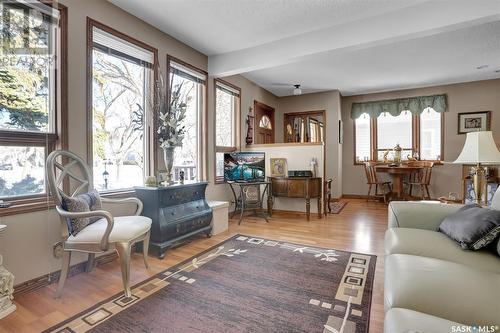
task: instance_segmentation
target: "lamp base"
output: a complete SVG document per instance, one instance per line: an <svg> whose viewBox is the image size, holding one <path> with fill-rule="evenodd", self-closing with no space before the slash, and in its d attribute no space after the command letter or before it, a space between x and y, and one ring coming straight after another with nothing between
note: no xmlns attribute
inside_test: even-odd
<svg viewBox="0 0 500 333"><path fill-rule="evenodd" d="M477 166L472 168L473 174L473 183L474 193L475 195L474 200L477 205L484 206L485 202L483 199L483 196L485 184L485 170L483 166L479 163L476 165Z"/></svg>

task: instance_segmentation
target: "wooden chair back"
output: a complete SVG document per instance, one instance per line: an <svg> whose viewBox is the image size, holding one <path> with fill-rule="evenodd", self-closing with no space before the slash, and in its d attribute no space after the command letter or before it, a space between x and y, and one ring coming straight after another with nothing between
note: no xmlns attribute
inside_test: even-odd
<svg viewBox="0 0 500 333"><path fill-rule="evenodd" d="M378 179L377 174L375 166L379 163L372 161L369 162L364 162L365 173L367 178L367 184L374 184L378 183Z"/></svg>
<svg viewBox="0 0 500 333"><path fill-rule="evenodd" d="M430 185L431 178L432 174L432 170L434 163L435 162L427 161L411 161L413 162L407 164L410 166L423 168L417 172L413 173L410 177L410 181L414 183L418 183L422 185Z"/></svg>

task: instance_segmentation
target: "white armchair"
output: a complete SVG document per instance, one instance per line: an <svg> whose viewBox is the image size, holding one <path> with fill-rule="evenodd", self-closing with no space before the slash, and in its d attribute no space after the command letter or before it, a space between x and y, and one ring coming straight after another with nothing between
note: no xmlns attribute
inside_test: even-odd
<svg viewBox="0 0 500 333"><path fill-rule="evenodd" d="M130 278L130 258L132 245L143 240L143 252L144 264L148 267L147 259L151 224L151 219L140 215L144 204L137 198L116 199L102 198L102 203L132 204L138 205L134 216L114 217L109 211L101 210L82 212L68 212L62 208L62 197L73 197L79 194L91 191L93 187L93 179L89 168L79 156L67 151L59 150L53 152L48 156L46 164L47 182L56 204L56 209L61 218L63 245L63 259L61 273L55 297L60 297L66 280L70 264L71 255L72 251L88 253L87 272L92 269L95 254L102 253L113 249L117 251L120 259L125 296L130 298L131 294L129 282ZM100 219L86 227L75 235L69 234L66 222L67 218L86 218L89 217L99 217ZM72 180L71 187L77 187L67 195L63 190L63 182L66 177Z"/></svg>

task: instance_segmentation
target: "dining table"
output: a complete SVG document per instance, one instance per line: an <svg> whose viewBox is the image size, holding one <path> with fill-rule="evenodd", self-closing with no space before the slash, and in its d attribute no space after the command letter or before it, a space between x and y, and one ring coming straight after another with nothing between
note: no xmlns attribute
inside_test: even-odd
<svg viewBox="0 0 500 333"><path fill-rule="evenodd" d="M386 173L391 177L392 187L391 200L404 200L409 197L404 193L403 182L405 177L410 175L423 169L423 166L418 166L406 165L403 164L399 165L378 165L374 167L377 172Z"/></svg>

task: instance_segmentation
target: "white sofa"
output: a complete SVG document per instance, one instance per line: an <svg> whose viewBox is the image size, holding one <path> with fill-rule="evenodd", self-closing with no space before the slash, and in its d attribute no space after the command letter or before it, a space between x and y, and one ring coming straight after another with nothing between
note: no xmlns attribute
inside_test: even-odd
<svg viewBox="0 0 500 333"><path fill-rule="evenodd" d="M422 201L424 202L391 202L389 206L388 219L389 227L385 236L385 284L384 297L386 314L385 315L384 332L458 332L457 325L475 326L479 325L500 326L500 240L494 240L493 249L474 251L462 250L458 244L437 230L440 223L448 215L458 210L462 205L454 205ZM492 209L500 210L500 188L493 198Z"/></svg>

